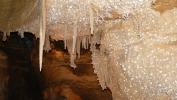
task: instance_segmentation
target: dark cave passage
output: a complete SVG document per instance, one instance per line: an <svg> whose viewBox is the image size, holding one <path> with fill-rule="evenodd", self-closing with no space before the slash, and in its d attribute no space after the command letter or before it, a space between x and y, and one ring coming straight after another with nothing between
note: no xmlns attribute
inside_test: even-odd
<svg viewBox="0 0 177 100"><path fill-rule="evenodd" d="M42 100L42 92L41 85L38 78L36 74L35 68L33 67L31 62L30 55L33 45L33 40L36 38L30 33L25 33L23 38L20 37L17 32L13 32L10 37L8 37L6 41L1 41L0 44L0 49L4 51L7 54L8 58L8 73L9 75L7 87L5 100ZM2 35L2 33L0 37L1 39Z"/></svg>
<svg viewBox="0 0 177 100"><path fill-rule="evenodd" d="M8 96L8 100L42 100L42 93L41 86L39 82L35 73L35 71L33 67L31 66L30 62L18 62L10 61L9 70L9 74L8 91L9 89Z"/></svg>

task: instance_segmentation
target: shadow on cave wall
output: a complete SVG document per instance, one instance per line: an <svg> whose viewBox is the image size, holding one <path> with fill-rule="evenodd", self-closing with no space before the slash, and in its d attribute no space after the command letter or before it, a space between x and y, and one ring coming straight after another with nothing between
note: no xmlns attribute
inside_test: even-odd
<svg viewBox="0 0 177 100"><path fill-rule="evenodd" d="M34 44L33 43L34 40L36 40L34 35L33 35L30 33L25 33L23 38L20 37L17 32L13 32L10 37L8 37L6 41L4 41L0 40L0 49L1 49L7 54L8 58L8 67L9 79L7 88L8 88L7 96L7 100L42 100L42 92L40 83L36 75L35 69L32 65L31 63L30 56L31 50ZM2 38L2 33L0 33L0 38Z"/></svg>

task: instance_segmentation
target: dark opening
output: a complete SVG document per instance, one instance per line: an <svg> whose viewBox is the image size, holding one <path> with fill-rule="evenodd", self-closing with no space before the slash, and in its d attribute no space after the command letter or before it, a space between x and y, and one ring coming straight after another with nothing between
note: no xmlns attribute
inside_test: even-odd
<svg viewBox="0 0 177 100"><path fill-rule="evenodd" d="M31 33L24 33L24 38L21 38L18 34L18 32L11 32L11 36L6 38L8 39L6 41L2 41L1 39L0 45L0 49L4 51L7 54L8 58L8 69L9 79L8 81L6 95L5 100L42 100L42 91L40 83L38 78L34 67L32 66L30 56L31 51L34 45L35 36ZM2 37L2 33L1 32L0 39Z"/></svg>

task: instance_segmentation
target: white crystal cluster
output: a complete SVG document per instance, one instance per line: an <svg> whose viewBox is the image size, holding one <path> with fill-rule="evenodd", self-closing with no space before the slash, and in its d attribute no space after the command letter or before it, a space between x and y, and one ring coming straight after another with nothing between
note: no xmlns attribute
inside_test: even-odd
<svg viewBox="0 0 177 100"><path fill-rule="evenodd" d="M176 73L177 67L177 10L176 8L167 11L161 14L152 10L148 8L143 8L136 11L133 15L129 14L126 19L122 19L111 21L105 21L105 30L104 34L102 34L100 50L94 50L92 57L93 61L93 65L97 74L99 78L100 84L104 90L107 86L111 89L114 100L137 100L141 99L146 100L177 100L177 71Z"/></svg>
<svg viewBox="0 0 177 100"><path fill-rule="evenodd" d="M74 26L78 27L77 28L77 36L90 35L94 29L95 34L97 29L101 30L103 22L105 17L111 17L113 16L109 13L113 10L118 11L116 12L123 15L120 17L126 18L130 12L131 13L134 9L138 10L146 7L150 8L149 7L153 1L154 0L124 0L126 1L120 0L46 0L47 8L47 29L51 37L56 40L63 40L65 35L66 36L65 38L71 39L73 35ZM65 31L65 26L67 30L67 32L65 32ZM91 32L89 30L89 28L91 28Z"/></svg>
<svg viewBox="0 0 177 100"><path fill-rule="evenodd" d="M48 25L51 37L57 40L63 39L65 42L71 56L71 66L75 68L76 67L73 60L76 58L76 52L79 56L79 52L80 43L87 45L90 42L91 46L93 65L98 76L101 85L104 90L107 87L111 89L114 100L127 100L125 99L134 100L142 99L153 100L161 100L176 99L176 93L177 85L176 87L177 78L175 77L177 68L177 48L176 44L177 36L176 32L177 26L176 22L177 16L177 9L173 9L166 12L162 14L151 9L151 5L154 1L142 0L138 0L116 1L111 0L93 1L86 0L82 2L78 1L73 2L71 1L65 1L61 0L52 2L52 3L61 4L63 5L51 8L48 16L52 15L53 12L60 18L54 17L48 18L48 24L53 21L56 23L53 25ZM113 10L122 15L119 19L111 21L112 20L104 20L105 16L106 17L110 18L114 16L109 13ZM101 41L100 51L96 49L95 45L100 43L100 39ZM94 34L91 38L90 34ZM88 36L84 38L83 36Z"/></svg>
<svg viewBox="0 0 177 100"><path fill-rule="evenodd" d="M96 44L95 42L91 43L90 41L90 35L93 34L99 33L105 30L104 19L105 17L112 18L110 17L114 16L109 13L113 10L122 15L122 16L119 17L125 19L129 16L130 12L132 16L136 13L131 13L131 12L136 10L145 8L149 8L150 6L153 2L152 0L128 0L124 1L120 0L114 1L116 0L46 0L47 12L47 32L50 36L52 39L59 40L64 40L65 42L65 48L67 47L71 56L71 66L75 68L74 60L75 60L77 54L80 55L78 51L78 47L79 49L81 42L84 46L89 44L87 43ZM89 38L85 38L88 36ZM69 41L68 43L66 42Z"/></svg>

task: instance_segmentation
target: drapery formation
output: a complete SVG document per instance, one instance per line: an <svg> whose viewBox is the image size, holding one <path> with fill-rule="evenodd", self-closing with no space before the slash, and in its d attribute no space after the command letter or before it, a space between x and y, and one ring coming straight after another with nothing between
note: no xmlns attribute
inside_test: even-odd
<svg viewBox="0 0 177 100"><path fill-rule="evenodd" d="M76 64L74 62L77 56L80 57L80 47L88 48L91 43L90 49L93 53L92 58L93 66L103 89L109 87L112 92L114 100L133 99L135 100L140 99L176 99L176 85L177 79L175 78L177 65L177 49L177 30L177 8L177 0L172 0L168 1L164 0L38 0L25 0L27 1L20 0L16 1L12 0L2 0L0 12L0 28L4 33L4 41L6 37L6 33L13 31L18 31L23 38L23 32L28 31L33 33L40 38L40 70L42 66L42 61L43 47L46 51L50 50L49 36L55 40L64 40L65 44L65 48L67 48L71 58L71 67L76 68ZM96 49L95 44L100 44L100 50Z"/></svg>

